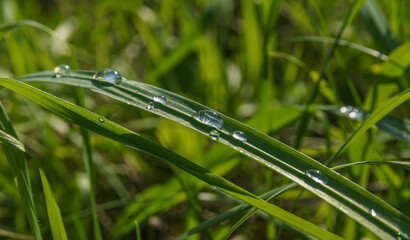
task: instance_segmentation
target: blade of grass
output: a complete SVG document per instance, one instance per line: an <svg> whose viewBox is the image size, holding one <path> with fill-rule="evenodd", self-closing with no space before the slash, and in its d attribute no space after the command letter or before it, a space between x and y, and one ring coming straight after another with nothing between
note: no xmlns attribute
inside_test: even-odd
<svg viewBox="0 0 410 240"><path fill-rule="evenodd" d="M398 232L405 231L408 218L385 202L349 180L339 175L330 169L305 155L249 127L226 116L221 115L224 123L223 128L219 131L220 135L219 141L249 156L268 167L282 174L306 188L336 207L342 209L352 217L372 231L387 238L396 236ZM92 80L93 72L73 71L71 77L54 78L52 72L45 71L34 74L28 75L21 79L27 81L38 81L60 83L84 87L129 104L147 110L147 106L154 96L165 96L167 100L166 106L155 102L151 112L168 118L202 133L208 135L213 128L199 122L191 117L198 111L207 109L206 107L165 90L149 85L124 79L118 86ZM317 184L307 174L309 170L317 170L324 174L329 181L325 184ZM231 136L232 132L239 130L247 135L247 142L241 142ZM376 219L370 213L372 209L381 212Z"/></svg>
<svg viewBox="0 0 410 240"><path fill-rule="evenodd" d="M53 195L53 193L44 172L40 169L40 173L43 189L46 202L47 211L52 234L54 240L68 240L66 232L62 219L59 207Z"/></svg>
<svg viewBox="0 0 410 240"><path fill-rule="evenodd" d="M34 203L30 181L27 163L24 153L14 147L8 146L3 146L3 150L9 163L13 170L13 174L16 178L16 182L23 205L31 228L34 233L35 239L38 240L42 239L41 232L37 219L37 215ZM0 129L13 137L18 140L17 135L0 101Z"/></svg>
<svg viewBox="0 0 410 240"><path fill-rule="evenodd" d="M173 152L149 140L142 137L137 134L87 110L67 102L28 85L11 79L0 78L0 85L5 87L22 95L66 120L86 128L113 140L156 157L169 163L191 174L230 195L240 200L250 204L275 217L284 222L313 236L322 239L340 239L340 237L320 228L313 224L264 201L263 200L221 177L201 167Z"/></svg>

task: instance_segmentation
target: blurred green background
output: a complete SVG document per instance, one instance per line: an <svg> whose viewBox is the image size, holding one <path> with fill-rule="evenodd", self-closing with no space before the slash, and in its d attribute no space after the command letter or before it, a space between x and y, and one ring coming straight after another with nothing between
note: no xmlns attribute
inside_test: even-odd
<svg viewBox="0 0 410 240"><path fill-rule="evenodd" d="M325 58L352 5L351 1L279 0L232 1L228 0L98 1L82 1L0 0L0 76L13 78L29 73L54 68L57 64L67 63L74 69L93 70L110 67L117 70L126 78L151 84L194 100L266 133L320 161L324 162L359 123L317 110L304 133L298 133L299 119L322 69L325 73L314 106L329 105L339 106L352 105L370 111L395 93L408 88L409 77L383 75L383 60L396 47L410 40L410 2L406 0L381 0L367 1L353 21L343 32L341 39L367 47L362 52L349 46L338 46L328 65L324 66ZM144 239L172 239L195 225L236 205L235 201L173 168L148 156L91 133L91 141L96 169L97 200L102 231L105 238L130 239L135 237L134 219L138 219ZM46 230L48 223L41 188L40 177L35 166L42 165L61 209L70 239L88 239L93 235L88 198L89 186L82 157L81 138L78 127L69 124L15 94L2 90L0 96L21 139L35 155L37 160L30 159L35 201L38 206L41 226ZM212 165L211 169L250 191L258 194L286 182L281 175L274 173L221 145L212 142L201 135L178 124L94 93L86 92L85 107L160 143L168 148L201 165ZM343 173L399 209L408 205L410 177L406 170L383 166L370 169L366 167L346 169ZM369 232L310 193L305 192L294 211L298 215L347 238L374 237ZM29 230L8 163L0 151L0 229L23 233ZM352 147L339 163L367 160L409 159L409 146L384 133L378 133L376 137L369 135ZM233 234L244 239L272 239L280 224L261 214L253 217ZM75 103L74 88L60 85L35 84L35 86ZM300 190L292 190L276 199L274 203L288 210ZM239 219L235 218L209 230L216 236L223 233ZM408 107L400 107L392 113L395 117L408 118ZM280 238L293 239L299 234L286 227ZM183 187L191 189L195 202L188 201ZM204 232L200 238L208 238Z"/></svg>

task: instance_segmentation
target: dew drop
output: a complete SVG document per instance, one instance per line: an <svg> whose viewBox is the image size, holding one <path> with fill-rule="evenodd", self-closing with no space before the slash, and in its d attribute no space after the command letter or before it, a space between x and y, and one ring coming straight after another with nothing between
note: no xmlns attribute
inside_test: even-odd
<svg viewBox="0 0 410 240"><path fill-rule="evenodd" d="M243 142L247 142L247 136L241 131L234 131L232 134L232 135L234 138Z"/></svg>
<svg viewBox="0 0 410 240"><path fill-rule="evenodd" d="M347 114L352 111L353 108L350 106L343 106L340 108L340 112L343 114Z"/></svg>
<svg viewBox="0 0 410 240"><path fill-rule="evenodd" d="M402 232L398 233L397 238L397 240L408 240L409 238L409 236L405 233L400 233Z"/></svg>
<svg viewBox="0 0 410 240"><path fill-rule="evenodd" d="M99 117L98 120L100 123L104 123L105 121L106 120L102 117Z"/></svg>
<svg viewBox="0 0 410 240"><path fill-rule="evenodd" d="M312 169L311 170L307 170L305 173L306 175L316 182L324 185L328 183L328 180L325 174L318 170Z"/></svg>
<svg viewBox="0 0 410 240"><path fill-rule="evenodd" d="M54 76L57 78L61 78L66 76L70 76L71 74L71 67L70 69L69 65L65 64L63 64L56 66L54 69Z"/></svg>
<svg viewBox="0 0 410 240"><path fill-rule="evenodd" d="M358 109L351 106L342 106L339 111L344 115L347 116L352 119L356 120L361 118L362 114Z"/></svg>
<svg viewBox="0 0 410 240"><path fill-rule="evenodd" d="M97 71L93 77L93 79L106 82L113 84L120 84L122 77L117 71L109 68L105 68L98 71Z"/></svg>
<svg viewBox="0 0 410 240"><path fill-rule="evenodd" d="M153 99L155 102L158 102L164 105L168 104L167 103L167 101L166 97L161 95L162 96L154 96Z"/></svg>
<svg viewBox="0 0 410 240"><path fill-rule="evenodd" d="M371 208L370 213L373 217L376 217L377 216L377 212L373 209L372 210Z"/></svg>
<svg viewBox="0 0 410 240"><path fill-rule="evenodd" d="M215 111L209 110L203 110L198 112L193 115L193 118L202 123L215 128L217 129L221 129L223 125L223 120L221 116L217 113Z"/></svg>
<svg viewBox="0 0 410 240"><path fill-rule="evenodd" d="M217 140L220 138L220 133L216 130L212 130L209 134L209 136L212 138L210 139Z"/></svg>
<svg viewBox="0 0 410 240"><path fill-rule="evenodd" d="M149 102L147 105L147 109L150 110L154 108L154 103L153 102Z"/></svg>

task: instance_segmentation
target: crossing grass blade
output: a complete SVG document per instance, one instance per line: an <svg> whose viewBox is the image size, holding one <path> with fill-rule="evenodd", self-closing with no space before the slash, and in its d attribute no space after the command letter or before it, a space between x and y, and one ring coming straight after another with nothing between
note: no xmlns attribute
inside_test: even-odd
<svg viewBox="0 0 410 240"><path fill-rule="evenodd" d="M52 191L45 174L43 170L40 169L41 183L42 181L43 190L46 202L47 211L49 220L49 222L52 234L54 240L68 240L66 232L62 219L59 207L55 199Z"/></svg>
<svg viewBox="0 0 410 240"><path fill-rule="evenodd" d="M219 131L220 135L219 141L247 155L266 166L284 175L315 194L334 206L343 211L370 230L379 235L388 238L395 238L397 234L406 230L409 218L366 190L323 165L303 154L249 127L226 116L221 115L224 123L223 128ZM161 116L168 118L202 133L208 135L212 128L199 122L191 117L198 111L209 108L175 94L150 85L125 79L118 85L113 85L91 79L95 72L73 71L69 77L55 78L50 70L20 77L21 81L34 81L60 83L83 87L146 110L149 103L153 102L154 106L150 111ZM328 180L327 184L319 184L307 175L309 170L317 170L326 176ZM231 132L239 130L248 135L247 142L241 142L232 137ZM164 105L153 101L154 96L166 96L168 104ZM371 213L372 209L380 213L375 218ZM397 106L402 101L390 101ZM382 110L384 114L388 113L392 108ZM371 124L366 123L366 127L371 127L375 122Z"/></svg>
<svg viewBox="0 0 410 240"><path fill-rule="evenodd" d="M315 225L292 214L266 202L236 185L188 160L173 152L149 140L144 138L133 132L87 110L53 96L24 83L10 79L0 78L0 85L3 86L27 98L66 120L118 142L156 157L169 163L191 174L230 195L240 200L252 205L287 224L315 237L321 239L341 239L341 238Z"/></svg>

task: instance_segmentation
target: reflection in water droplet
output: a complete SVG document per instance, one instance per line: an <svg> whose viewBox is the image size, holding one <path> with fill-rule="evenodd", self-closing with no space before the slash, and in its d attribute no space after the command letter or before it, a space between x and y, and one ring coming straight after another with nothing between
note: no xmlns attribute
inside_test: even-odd
<svg viewBox="0 0 410 240"><path fill-rule="evenodd" d="M358 109L351 106L343 106L340 108L340 112L344 115L347 116L352 119L356 120L361 118L362 116L362 114Z"/></svg>
<svg viewBox="0 0 410 240"><path fill-rule="evenodd" d="M107 69L102 69L96 72L94 76L93 77L95 80L107 82L113 84L120 84L122 77L117 71L109 68L105 68Z"/></svg>
<svg viewBox="0 0 410 240"><path fill-rule="evenodd" d="M409 236L405 233L400 233L402 232L398 233L397 238L397 240L408 240L409 238Z"/></svg>
<svg viewBox="0 0 410 240"><path fill-rule="evenodd" d="M376 217L377 216L377 212L373 209L372 210L371 208L370 213L373 217Z"/></svg>
<svg viewBox="0 0 410 240"><path fill-rule="evenodd" d="M209 134L210 137L214 140L218 140L220 137L220 133L216 130L212 130Z"/></svg>
<svg viewBox="0 0 410 240"><path fill-rule="evenodd" d="M158 102L164 105L168 104L167 103L167 100L165 96L154 96L153 99L155 102Z"/></svg>
<svg viewBox="0 0 410 240"><path fill-rule="evenodd" d="M70 76L71 74L71 67L70 69L69 65L65 64L63 64L56 66L54 69L54 73L56 78L62 78L60 77Z"/></svg>
<svg viewBox="0 0 410 240"><path fill-rule="evenodd" d="M247 137L243 132L239 131L234 131L232 134L232 135L234 138L243 142L246 142L247 141Z"/></svg>
<svg viewBox="0 0 410 240"><path fill-rule="evenodd" d="M200 122L209 126L211 126L218 129L221 129L223 125L223 120L221 116L217 113L215 111L207 110L203 110L198 112L193 115L193 118Z"/></svg>
<svg viewBox="0 0 410 240"><path fill-rule="evenodd" d="M154 103L153 102L149 102L147 105L147 109L150 110L154 108Z"/></svg>
<svg viewBox="0 0 410 240"><path fill-rule="evenodd" d="M305 171L305 174L316 182L324 185L328 183L328 180L325 174L318 170L313 169Z"/></svg>
<svg viewBox="0 0 410 240"><path fill-rule="evenodd" d="M98 120L100 123L104 123L105 121L106 120L102 117L99 117Z"/></svg>

